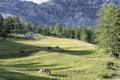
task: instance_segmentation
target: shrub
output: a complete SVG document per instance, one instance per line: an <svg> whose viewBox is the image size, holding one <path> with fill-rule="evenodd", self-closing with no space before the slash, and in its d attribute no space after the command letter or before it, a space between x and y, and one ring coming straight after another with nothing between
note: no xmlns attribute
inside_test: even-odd
<svg viewBox="0 0 120 80"><path fill-rule="evenodd" d="M112 75L107 73L106 73L102 75L102 78L112 78Z"/></svg>
<svg viewBox="0 0 120 80"><path fill-rule="evenodd" d="M116 70L116 68L115 63L111 62L108 62L107 65L107 69Z"/></svg>

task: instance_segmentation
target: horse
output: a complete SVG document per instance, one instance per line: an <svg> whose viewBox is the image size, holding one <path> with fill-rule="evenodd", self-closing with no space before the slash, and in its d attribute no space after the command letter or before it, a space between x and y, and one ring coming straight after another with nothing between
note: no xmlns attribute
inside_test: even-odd
<svg viewBox="0 0 120 80"><path fill-rule="evenodd" d="M41 74L39 73L44 72L50 75L51 74L51 70L47 68L41 68L40 70L39 68L38 74Z"/></svg>

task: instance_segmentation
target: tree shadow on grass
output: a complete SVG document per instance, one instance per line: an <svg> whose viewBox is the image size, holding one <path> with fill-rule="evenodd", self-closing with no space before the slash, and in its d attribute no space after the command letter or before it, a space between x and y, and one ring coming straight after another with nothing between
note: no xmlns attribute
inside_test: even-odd
<svg viewBox="0 0 120 80"><path fill-rule="evenodd" d="M29 63L27 64L16 64L4 65L0 64L1 67L13 67L15 71L16 70L20 71L18 70L23 71L37 71L42 68L49 68L52 70L54 70L50 68L51 67L57 66L59 64L53 64L45 65L38 63ZM62 68L61 67L61 69L62 69Z"/></svg>
<svg viewBox="0 0 120 80"><path fill-rule="evenodd" d="M44 47L29 45L25 44L17 43L10 41L1 41L3 42L0 41L1 46L0 51L0 59L4 59L17 58L29 56L34 53L38 52L39 51L45 51L52 52L56 52L64 54L77 55L81 55L79 56L84 55L88 55L93 53L96 51L90 50L70 50L66 49L68 50L58 47L60 46L56 47L52 47L48 46L49 47Z"/></svg>
<svg viewBox="0 0 120 80"><path fill-rule="evenodd" d="M40 51L44 50L42 51L55 52L66 54L75 55L81 55L79 56L84 55L89 55L95 52L95 50L70 50L66 49L68 50L58 47L53 47L47 46L49 47L38 47L42 50Z"/></svg>
<svg viewBox="0 0 120 80"><path fill-rule="evenodd" d="M79 56L84 55L89 55L95 52L94 50L65 50L61 48L59 49L52 48L51 51L60 53L73 55L81 55Z"/></svg>
<svg viewBox="0 0 120 80"><path fill-rule="evenodd" d="M57 64L52 64L46 65L41 64L37 65L32 66L34 67L30 66L25 68L25 71L37 71L42 68L49 68L51 70L52 70L51 67L57 66ZM16 67L18 68L20 67L18 66ZM15 67L17 66L13 66Z"/></svg>
<svg viewBox="0 0 120 80"><path fill-rule="evenodd" d="M64 49L68 49L79 48L85 48L87 46L73 46L71 47L67 47Z"/></svg>
<svg viewBox="0 0 120 80"><path fill-rule="evenodd" d="M38 50L37 46L28 45L19 43L17 43L10 41L0 41L1 46L0 47L0 59L4 59L15 58L25 57L30 55L34 53L39 51L39 48Z"/></svg>
<svg viewBox="0 0 120 80"><path fill-rule="evenodd" d="M62 74L51 74L51 76L58 77L68 77L68 75Z"/></svg>
<svg viewBox="0 0 120 80"><path fill-rule="evenodd" d="M55 68L50 70L63 70L71 68L72 67L62 67L60 68Z"/></svg>
<svg viewBox="0 0 120 80"><path fill-rule="evenodd" d="M9 80L58 80L55 78L50 78L38 76L29 75L17 72L9 71L2 68L0 68L0 79Z"/></svg>
<svg viewBox="0 0 120 80"><path fill-rule="evenodd" d="M75 50L77 51L71 50L67 50L63 52L73 55L89 55L95 52L96 51L88 50Z"/></svg>

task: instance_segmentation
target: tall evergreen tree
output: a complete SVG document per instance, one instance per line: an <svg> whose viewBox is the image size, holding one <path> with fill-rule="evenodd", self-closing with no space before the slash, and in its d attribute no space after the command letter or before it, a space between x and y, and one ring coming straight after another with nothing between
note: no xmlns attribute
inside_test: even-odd
<svg viewBox="0 0 120 80"><path fill-rule="evenodd" d="M56 35L60 35L62 31L62 27L61 27L60 23L56 23L54 27L54 32Z"/></svg>
<svg viewBox="0 0 120 80"><path fill-rule="evenodd" d="M3 19L4 21L2 14L0 14L0 32L2 30L3 24Z"/></svg>
<svg viewBox="0 0 120 80"><path fill-rule="evenodd" d="M5 18L5 19L3 23L4 28L8 34L9 33L10 33L13 28L14 30L14 22L13 17L9 17Z"/></svg>
<svg viewBox="0 0 120 80"><path fill-rule="evenodd" d="M22 28L21 23L19 19L19 17L15 16L17 17L13 17L13 25L14 23L13 28L11 31L11 33L21 33L21 28L22 30L21 26Z"/></svg>
<svg viewBox="0 0 120 80"><path fill-rule="evenodd" d="M21 22L21 26L24 28L22 29L23 31L22 30L23 34L24 34L29 31L31 31L30 24L31 23L25 22Z"/></svg>
<svg viewBox="0 0 120 80"><path fill-rule="evenodd" d="M87 27L87 32L88 38L88 42L93 43L94 43L94 29L91 27Z"/></svg>
<svg viewBox="0 0 120 80"><path fill-rule="evenodd" d="M82 28L81 35L80 39L84 41L87 41L88 43L88 38L87 29L86 28Z"/></svg>
<svg viewBox="0 0 120 80"><path fill-rule="evenodd" d="M7 38L7 34L5 28L4 30L3 24L4 20L2 14L0 14L0 37L3 37L5 40Z"/></svg>
<svg viewBox="0 0 120 80"><path fill-rule="evenodd" d="M79 27L73 27L74 35L74 39L80 39L80 32L78 28Z"/></svg>
<svg viewBox="0 0 120 80"><path fill-rule="evenodd" d="M40 26L38 26L35 28L35 32L41 34L42 32L42 30Z"/></svg>
<svg viewBox="0 0 120 80"><path fill-rule="evenodd" d="M62 37L69 37L67 35L66 28L63 27L62 30L62 34L61 32Z"/></svg>
<svg viewBox="0 0 120 80"><path fill-rule="evenodd" d="M45 25L44 29L43 30L43 34L48 36L51 35L50 32L50 30L48 25Z"/></svg>
<svg viewBox="0 0 120 80"><path fill-rule="evenodd" d="M97 25L96 34L96 40L98 44L102 47L106 48L107 49L113 53L117 52L117 53L119 52L120 54L120 9L115 5L111 3L109 4L105 4L103 5L98 13Z"/></svg>

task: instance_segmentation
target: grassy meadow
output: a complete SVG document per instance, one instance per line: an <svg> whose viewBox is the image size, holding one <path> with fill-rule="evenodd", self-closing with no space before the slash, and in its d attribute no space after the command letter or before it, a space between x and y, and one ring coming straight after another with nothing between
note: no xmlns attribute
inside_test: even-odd
<svg viewBox="0 0 120 80"><path fill-rule="evenodd" d="M70 39L64 38L46 37L48 36L37 35L37 38L30 40L24 39L23 36L21 36L14 38L9 38L5 41L0 41L0 80L111 80L120 80L120 60L114 58L106 54L104 54L104 51L95 45L85 42L77 40ZM51 73L53 74L49 75L45 73L38 74L38 70L41 68L51 68ZM110 64L109 66L109 63L112 63L112 65Z"/></svg>

